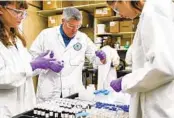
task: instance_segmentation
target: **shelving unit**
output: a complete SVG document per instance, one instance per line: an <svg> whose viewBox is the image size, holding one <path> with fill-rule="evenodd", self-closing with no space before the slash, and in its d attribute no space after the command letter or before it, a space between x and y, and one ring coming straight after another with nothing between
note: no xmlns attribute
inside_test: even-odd
<svg viewBox="0 0 174 118"><path fill-rule="evenodd" d="M134 32L121 32L117 33L106 33L100 34L96 34L96 36L116 36L127 35L131 34L129 35L134 35L136 33Z"/></svg>
<svg viewBox="0 0 174 118"><path fill-rule="evenodd" d="M106 3L99 3L95 4L91 4L76 6L72 6L80 10L87 11L89 13L93 14L95 9L98 8L102 7L106 7L107 6ZM60 14L64 11L62 10L66 8L66 7L62 8L58 8L54 10L43 10L36 12L41 16L48 17L49 16L57 14Z"/></svg>
<svg viewBox="0 0 174 118"><path fill-rule="evenodd" d="M135 32L134 31L128 32L122 32L114 33L110 33L110 31L108 29L110 28L106 28L105 32L107 33L102 33L98 34L97 31L97 24L104 24L107 26L105 27L109 27L109 22L114 21L130 21L130 20L122 18L118 15L115 16L105 17L94 18L94 27L95 25L94 30L95 32L94 33L95 37L94 35L95 38L93 39L97 39L97 37L103 37L101 38L106 37L107 37L111 38L117 42L117 37L121 37L122 39L125 35L130 38L125 39L127 38L123 38L126 40L122 40L121 38L122 45L123 43L122 47L127 41L129 41L131 45ZM123 50L121 49L122 50L117 50L119 51ZM131 21L132 23L134 22L132 21ZM101 44L103 44L102 42ZM126 52L126 49L125 50Z"/></svg>
<svg viewBox="0 0 174 118"><path fill-rule="evenodd" d="M122 18L118 15L117 16L113 16L107 17L95 18L98 20L102 22L111 21L124 19Z"/></svg>
<svg viewBox="0 0 174 118"><path fill-rule="evenodd" d="M109 36L116 40L117 37L123 37L121 36L126 35L130 36L130 41L132 44L133 35L134 37L135 32L123 32L113 33L109 33L109 31L106 32L108 33L97 34L97 24L103 23L104 24L109 25L107 24L111 21L123 21L128 19L124 19L119 16L120 15L105 17L100 17L96 18L94 14L95 13L95 9L100 8L107 7L107 6L106 2L101 2L103 3L87 4L86 4L78 6L72 6L80 10L84 11L88 13L92 16L91 19L93 21L94 21L90 28L85 28L79 29L82 31L88 34L93 35L92 40L94 40L98 37L102 37ZM42 16L43 17L48 17L54 15L62 14L63 10L68 7L62 7L64 8L59 8L52 10L43 10L37 11L38 15ZM72 0L71 2L73 2ZM69 7L71 7L70 5ZM91 36L90 37L91 39Z"/></svg>

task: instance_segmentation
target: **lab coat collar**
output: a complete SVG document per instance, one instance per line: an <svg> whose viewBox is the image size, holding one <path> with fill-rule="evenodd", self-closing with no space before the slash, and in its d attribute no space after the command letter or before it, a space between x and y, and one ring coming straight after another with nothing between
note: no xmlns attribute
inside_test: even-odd
<svg viewBox="0 0 174 118"><path fill-rule="evenodd" d="M61 43L64 48L66 48L65 44L61 35L60 28L60 26L57 27L58 39Z"/></svg>
<svg viewBox="0 0 174 118"><path fill-rule="evenodd" d="M77 32L77 33L74 37L74 39L73 37L65 50L69 50L70 49L78 42L79 42L80 36L79 37L79 32Z"/></svg>
<svg viewBox="0 0 174 118"><path fill-rule="evenodd" d="M74 39L73 37L67 47L65 45L62 37L60 31L60 26L58 26L57 29L58 35L60 36L58 36L61 43L64 47L66 47L65 51L69 50L70 49L78 42L79 42L80 36L79 31L77 31L76 36L75 34Z"/></svg>

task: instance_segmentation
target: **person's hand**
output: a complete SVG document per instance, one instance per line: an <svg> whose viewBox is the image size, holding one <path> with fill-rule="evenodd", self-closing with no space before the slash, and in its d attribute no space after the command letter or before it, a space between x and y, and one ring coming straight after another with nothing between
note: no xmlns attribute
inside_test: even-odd
<svg viewBox="0 0 174 118"><path fill-rule="evenodd" d="M59 72L64 68L64 62L62 61L52 61L54 62L50 62L49 70L50 69L53 71L58 73Z"/></svg>
<svg viewBox="0 0 174 118"><path fill-rule="evenodd" d="M106 63L106 55L104 51L100 50L99 50L95 52L96 56L100 58L100 60L103 64Z"/></svg>
<svg viewBox="0 0 174 118"><path fill-rule="evenodd" d="M37 57L30 63L32 67L33 72L35 69L49 69L51 63L52 63L57 60L53 58L54 54L52 51L49 56L49 57L53 57L51 58L46 58L46 57L49 53L50 51L49 50L47 51L43 53L42 53Z"/></svg>
<svg viewBox="0 0 174 118"><path fill-rule="evenodd" d="M116 92L120 92L122 89L122 85L121 87L122 82L122 78L118 78L120 79L112 80L110 84L110 85Z"/></svg>

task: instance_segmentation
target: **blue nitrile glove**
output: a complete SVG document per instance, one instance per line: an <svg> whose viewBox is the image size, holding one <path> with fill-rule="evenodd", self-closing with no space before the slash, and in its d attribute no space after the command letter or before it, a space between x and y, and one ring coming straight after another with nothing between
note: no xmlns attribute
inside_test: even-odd
<svg viewBox="0 0 174 118"><path fill-rule="evenodd" d="M95 52L96 56L100 58L100 60L105 60L106 59L106 55L104 51L100 50L99 50Z"/></svg>
<svg viewBox="0 0 174 118"><path fill-rule="evenodd" d="M108 95L109 93L109 91L105 89L100 89L102 90L98 90L94 91L95 96L96 95L101 94Z"/></svg>
<svg viewBox="0 0 174 118"><path fill-rule="evenodd" d="M122 83L122 78L120 79L112 80L110 84L110 85L116 92L120 92L122 89L121 85Z"/></svg>
<svg viewBox="0 0 174 118"><path fill-rule="evenodd" d="M49 69L51 69L53 71L58 73L59 72L64 68L64 62L62 61L52 61L54 62L50 62L50 66Z"/></svg>
<svg viewBox="0 0 174 118"><path fill-rule="evenodd" d="M50 51L49 50L47 51L44 53L43 53L36 58L30 63L32 67L32 70L39 69L49 69L50 65L50 63L56 61L56 59L50 58L45 58L43 57L47 56Z"/></svg>

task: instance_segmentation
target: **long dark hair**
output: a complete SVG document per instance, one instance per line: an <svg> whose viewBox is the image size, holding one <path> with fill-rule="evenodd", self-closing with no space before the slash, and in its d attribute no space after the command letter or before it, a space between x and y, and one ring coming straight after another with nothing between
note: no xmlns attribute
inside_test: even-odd
<svg viewBox="0 0 174 118"><path fill-rule="evenodd" d="M12 38L13 40L13 44L9 41L9 37L6 33L6 30L2 21L0 19L0 40L6 47L10 46L14 44L16 44L15 38L17 37L21 40L23 45L24 45L25 48L26 46L26 41L23 35L19 33L18 29L16 28L11 28L9 34ZM28 5L26 1L0 1L0 5L1 7L5 7L7 5L16 3L14 4L16 4L16 8L22 8L27 9L28 7Z"/></svg>
<svg viewBox="0 0 174 118"><path fill-rule="evenodd" d="M130 1L132 7L140 11L142 11L142 9L138 7L140 6L138 5L140 1ZM111 0L107 0L107 4L110 5L111 5L115 2L121 2L123 1Z"/></svg>

